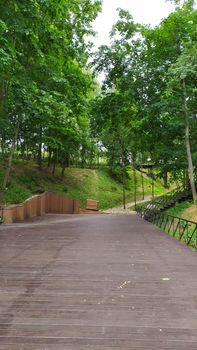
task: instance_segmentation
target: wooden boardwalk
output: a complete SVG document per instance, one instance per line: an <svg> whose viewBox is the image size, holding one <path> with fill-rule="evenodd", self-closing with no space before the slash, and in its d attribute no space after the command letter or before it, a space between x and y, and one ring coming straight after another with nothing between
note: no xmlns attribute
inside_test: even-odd
<svg viewBox="0 0 197 350"><path fill-rule="evenodd" d="M0 350L165 350L197 350L197 253L134 215L123 216L103 215L55 216L51 215L48 222L44 220L27 224L19 224L15 226L0 227Z"/></svg>

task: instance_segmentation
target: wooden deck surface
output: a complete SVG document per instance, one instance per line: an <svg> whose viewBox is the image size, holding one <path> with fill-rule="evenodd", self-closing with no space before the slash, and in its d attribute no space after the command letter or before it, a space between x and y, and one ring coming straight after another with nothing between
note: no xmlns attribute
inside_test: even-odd
<svg viewBox="0 0 197 350"><path fill-rule="evenodd" d="M0 350L162 350L197 350L197 253L170 237L135 215L124 216L102 215L54 216L50 215L48 222L43 219L26 224L19 224L15 226L0 227Z"/></svg>

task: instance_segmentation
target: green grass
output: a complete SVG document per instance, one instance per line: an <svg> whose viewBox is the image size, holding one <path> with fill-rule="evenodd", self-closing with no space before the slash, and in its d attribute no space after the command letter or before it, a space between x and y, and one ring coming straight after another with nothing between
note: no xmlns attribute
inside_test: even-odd
<svg viewBox="0 0 197 350"><path fill-rule="evenodd" d="M104 171L100 170L97 170L98 182L98 191L97 198L100 204L100 207L103 209L111 208L116 206L122 203L123 194L123 190L122 185L113 178L109 176L109 171L105 170ZM126 193L127 197L129 197L129 194L127 190Z"/></svg>
<svg viewBox="0 0 197 350"><path fill-rule="evenodd" d="M149 177L144 173L143 176L143 180L145 191L145 196L148 195L150 195L152 191L152 179ZM156 195L160 195L166 193L167 191L163 186L162 180L158 179L154 182L154 194ZM126 186L132 190L133 192L134 188L134 177L132 168L127 170L129 177L129 178L126 182ZM137 194L139 194L140 196L142 189L142 176L141 172L137 171L136 173L137 185Z"/></svg>
<svg viewBox="0 0 197 350"><path fill-rule="evenodd" d="M186 209L192 206L193 203L192 200L188 200L183 202L178 203L173 207L167 210L166 213L173 216L182 217L183 213L185 210Z"/></svg>
<svg viewBox="0 0 197 350"><path fill-rule="evenodd" d="M194 204L192 200L188 200L180 203L177 203L176 206L168 210L167 213L170 215L176 216L190 221L197 222L197 205Z"/></svg>
<svg viewBox="0 0 197 350"><path fill-rule="evenodd" d="M60 173L61 169L57 169L57 173L56 176L52 176L51 171L47 168L45 168L41 171L39 171L36 165L31 162L25 164L15 161L12 170L6 193L2 204L17 204L22 202L31 196L46 191L50 191L76 198L80 200L82 209L85 207L87 198L98 200L101 208L102 209L110 208L122 204L122 184L115 179L107 168L95 169L85 169L69 168L65 170L65 175L63 179L61 178ZM134 189L133 175L131 170L130 177L127 181L125 190L127 202L133 201L134 197L133 195ZM145 195L151 195L151 179L145 176L144 177ZM137 197L141 200L141 174L137 171ZM155 193L163 194L165 191L160 182L155 182ZM2 183L4 169L2 165L0 168L0 182Z"/></svg>

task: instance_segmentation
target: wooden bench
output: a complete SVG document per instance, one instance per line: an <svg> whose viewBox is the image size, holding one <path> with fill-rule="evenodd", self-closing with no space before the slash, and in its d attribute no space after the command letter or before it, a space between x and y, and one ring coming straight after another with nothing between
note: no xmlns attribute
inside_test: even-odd
<svg viewBox="0 0 197 350"><path fill-rule="evenodd" d="M87 199L86 205L86 209L88 210L92 210L97 211L99 210L99 202L95 200Z"/></svg>

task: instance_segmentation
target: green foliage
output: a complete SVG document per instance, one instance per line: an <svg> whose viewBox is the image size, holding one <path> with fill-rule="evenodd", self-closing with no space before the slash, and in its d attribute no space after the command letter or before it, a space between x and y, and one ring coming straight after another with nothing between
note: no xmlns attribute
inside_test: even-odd
<svg viewBox="0 0 197 350"><path fill-rule="evenodd" d="M127 165L131 160L139 165L148 159L159 169L161 176L165 177L168 172L179 178L189 166L185 148L185 131L184 102L181 81L185 78L190 123L190 138L193 159L196 165L197 154L196 143L197 132L196 125L196 75L196 47L197 39L196 35L197 13L193 1L187 0L179 3L175 10L155 28L134 23L131 15L127 12L120 10L118 22L114 26L111 34L112 42L110 46L101 46L94 61L95 71L104 71L106 76L103 86L103 93L94 103L92 115L94 130L98 129L98 138L102 140L110 163L114 167L122 164Z"/></svg>
<svg viewBox="0 0 197 350"><path fill-rule="evenodd" d="M184 210L192 206L192 200L188 200L183 202L178 203L173 207L167 210L167 212L168 214L173 216L182 217L182 212L183 214Z"/></svg>
<svg viewBox="0 0 197 350"><path fill-rule="evenodd" d="M20 126L17 137L18 145L22 158L26 152L28 158L33 155L41 168L43 147L50 153L55 163L59 160L63 167L67 165L65 160L69 154L74 157L80 156L81 149L93 148L90 138L88 110L90 95L94 89L93 76L89 71L87 62L91 44L84 38L92 33L91 24L96 17L101 8L101 2L97 0L93 1L89 0L76 1L66 0L59 1L43 0L26 1L12 0L0 3L0 138L2 145L2 157L6 158L3 152L9 150L15 134L16 126L19 120Z"/></svg>
<svg viewBox="0 0 197 350"><path fill-rule="evenodd" d="M21 203L26 199L30 197L31 197L31 191L22 187L19 187L15 185L12 181L8 187L8 188L4 197L4 201L5 205L10 203L17 204Z"/></svg>
<svg viewBox="0 0 197 350"><path fill-rule="evenodd" d="M196 34L197 14L193 0L177 1L175 10L155 28L134 23L132 15L123 9L119 9L119 19L112 29L111 34L112 43L101 47L93 59L96 72L105 72L106 77L101 90L95 81L88 64L92 45L87 39L93 34L92 23L101 9L101 0L82 0L78 1L66 0L41 0L27 1L12 0L0 3L0 134L1 156L5 164L14 141L17 145L15 158L37 160L40 169L46 165L43 161L47 158L49 183L46 188L53 188L81 198L83 206L87 195L99 197L103 206L109 206L107 191L100 197L99 184L95 185L98 174L93 170L91 181L83 170L84 195L78 190L81 184L78 178L71 186L66 184L62 188L61 179L58 183L49 173L55 174L56 166L60 177L59 165L62 169L62 177L70 172L69 166L77 165L83 168L100 160L107 161L111 171L116 173L118 180L125 182L126 197L134 190L133 172L126 173L126 168L131 166L137 169L148 163L153 163L160 175L166 181L168 173L179 179L185 177L185 172L188 166L184 140L185 134L184 101L188 106L189 135L194 165L197 161L197 147L196 143L197 131L196 120L197 98L197 65L196 61L197 49L197 38ZM32 193L44 191L46 183L41 174L38 182L29 172L21 175L21 180L13 177L10 186L15 186L13 180ZM111 196L113 205L119 201L122 195L114 182ZM137 196L140 192L140 177L138 173L137 184ZM144 182L146 187L150 186L150 180L145 177ZM105 188L104 179L110 185L102 172L103 183L101 187ZM163 189L156 186L155 193L159 193ZM185 86L185 97L182 88L183 79Z"/></svg>
<svg viewBox="0 0 197 350"><path fill-rule="evenodd" d="M65 174L63 180L60 176L60 169L58 169L56 176L53 176L47 168L43 168L42 170L38 170L35 164L23 164L15 161L8 188L3 203L10 204L20 203L33 195L46 191L50 191L69 196L80 200L82 208L85 208L87 198L98 200L100 204L100 209L107 209L122 204L122 183L116 179L111 175L111 171L107 168L95 169L87 169L69 168L65 169ZM126 197L128 202L132 202L134 198L133 191L133 182L130 177L126 191ZM147 177L144 179L145 185L145 195L151 195L151 179ZM137 180L138 186L137 197L141 200L141 187L140 189L141 174L137 171ZM155 182L155 191L161 194L165 191L159 182ZM3 170L0 173L0 178L3 177Z"/></svg>

